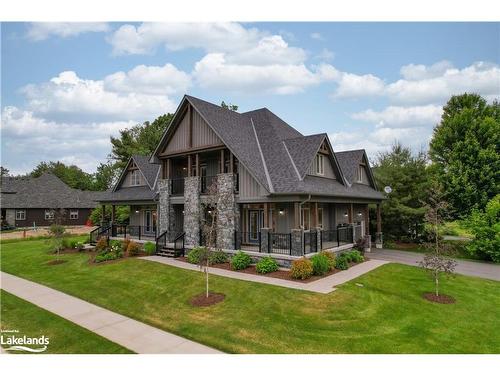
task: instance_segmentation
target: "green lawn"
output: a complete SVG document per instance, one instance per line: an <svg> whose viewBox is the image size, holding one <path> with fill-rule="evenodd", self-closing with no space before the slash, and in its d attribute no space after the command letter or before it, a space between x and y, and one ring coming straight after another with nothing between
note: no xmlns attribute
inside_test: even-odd
<svg viewBox="0 0 500 375"><path fill-rule="evenodd" d="M50 339L47 350L43 353L53 354L58 353L98 354L131 353L128 349L122 347L75 324L23 300L2 290L1 293L1 330L16 330L20 332L13 335L20 337L24 335L30 337L39 337L44 335ZM9 353L19 354L28 352L16 351L9 351ZM10 345L2 345L7 348Z"/></svg>
<svg viewBox="0 0 500 375"><path fill-rule="evenodd" d="M228 352L241 353L500 353L500 292L500 283L476 278L460 276L442 283L443 292L457 298L455 305L438 305L421 299L422 292L432 291L432 284L423 271L414 267L392 264L384 266L340 287L337 291L326 295L219 277L211 276L211 290L227 294L224 302L208 308L194 308L188 303L189 299L203 291L203 274L138 259L127 259L116 263L93 266L88 264L88 254L62 255L68 262L54 266L45 265L52 258L43 241L27 241L2 245L1 256L2 270L55 288L143 322Z"/></svg>

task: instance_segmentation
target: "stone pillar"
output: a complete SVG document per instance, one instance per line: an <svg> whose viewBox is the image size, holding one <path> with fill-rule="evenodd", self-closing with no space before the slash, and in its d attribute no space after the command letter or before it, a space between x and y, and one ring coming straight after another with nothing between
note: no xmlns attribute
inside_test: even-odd
<svg viewBox="0 0 500 375"><path fill-rule="evenodd" d="M380 204L377 204L377 226L376 241L375 239L376 244L376 248L382 248L383 246L382 224L381 209Z"/></svg>
<svg viewBox="0 0 500 375"><path fill-rule="evenodd" d="M158 215L158 225L159 229L158 234L159 235L166 231L170 229L171 215L172 208L170 202L170 190L171 184L169 179L162 179L158 181L159 192Z"/></svg>
<svg viewBox="0 0 500 375"><path fill-rule="evenodd" d="M291 232L291 255L296 256L300 256L304 255L303 238L303 230L301 229L292 229Z"/></svg>
<svg viewBox="0 0 500 375"><path fill-rule="evenodd" d="M186 177L184 181L185 185L184 190L184 222L185 242L186 246L198 246L200 239L200 230L201 228L200 221L202 213L201 211L200 196L200 177Z"/></svg>
<svg viewBox="0 0 500 375"><path fill-rule="evenodd" d="M260 251L264 253L270 252L271 248L270 240L270 236L269 234L271 230L269 229L271 228L261 228L260 232L261 240L261 247Z"/></svg>
<svg viewBox="0 0 500 375"><path fill-rule="evenodd" d="M217 187L218 191L217 206L217 247L223 249L235 249L234 238L234 233L237 227L238 208L236 203L234 191L234 175L230 173L222 173L217 176Z"/></svg>

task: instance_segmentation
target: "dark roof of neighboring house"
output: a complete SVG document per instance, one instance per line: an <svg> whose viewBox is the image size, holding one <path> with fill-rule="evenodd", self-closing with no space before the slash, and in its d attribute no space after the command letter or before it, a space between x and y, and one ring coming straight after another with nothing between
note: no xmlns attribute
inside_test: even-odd
<svg viewBox="0 0 500 375"><path fill-rule="evenodd" d="M27 208L49 208L53 209L66 208L92 208L96 207L98 199L102 197L102 192L86 191L71 188L56 176L50 173L45 173L39 177L2 177L2 184L1 204L2 208L18 209Z"/></svg>
<svg viewBox="0 0 500 375"><path fill-rule="evenodd" d="M156 154L165 146L176 127L175 119L187 102L193 106L240 162L260 184L272 194L291 193L307 193L324 192L331 195L341 194L350 194L359 197L382 199L383 195L371 187L364 188L358 188L352 184L352 177L356 172L357 165L337 160L337 154L331 150L331 159L338 180L324 179L310 179L307 173L322 143L326 142L331 149L327 134L319 134L304 136L266 108L259 109L243 113L236 112L185 94L174 117L174 121L164 134L150 161L157 161Z"/></svg>

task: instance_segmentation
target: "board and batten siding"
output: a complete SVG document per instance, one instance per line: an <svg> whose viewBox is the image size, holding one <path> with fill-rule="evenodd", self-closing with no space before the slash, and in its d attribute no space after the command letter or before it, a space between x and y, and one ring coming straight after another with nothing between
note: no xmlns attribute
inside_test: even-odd
<svg viewBox="0 0 500 375"><path fill-rule="evenodd" d="M307 174L310 175L323 177L332 179L336 179L336 178L332 165L330 158L327 155L323 154L324 158L324 175L320 175L316 173L315 167L316 157L313 160L308 170Z"/></svg>
<svg viewBox="0 0 500 375"><path fill-rule="evenodd" d="M146 185L146 182L143 177L142 173L138 170L137 170L139 174L139 185L132 185L131 182L131 174L129 170L123 179L123 183L122 181L121 187L139 186L143 186Z"/></svg>
<svg viewBox="0 0 500 375"><path fill-rule="evenodd" d="M189 143L189 116L187 110L185 114L164 150L165 153L170 153L188 150L189 148L196 148L206 146L216 146L224 144L215 133L202 118L197 111L193 110L192 119L193 119L191 140L192 142L191 147Z"/></svg>
<svg viewBox="0 0 500 375"><path fill-rule="evenodd" d="M240 198L245 198L265 196L265 190L261 186L253 177L244 166L240 164L239 173L239 194Z"/></svg>
<svg viewBox="0 0 500 375"><path fill-rule="evenodd" d="M197 111L193 111L193 123L192 146L194 147L198 147L214 145L222 145L222 142L212 129L210 128Z"/></svg>

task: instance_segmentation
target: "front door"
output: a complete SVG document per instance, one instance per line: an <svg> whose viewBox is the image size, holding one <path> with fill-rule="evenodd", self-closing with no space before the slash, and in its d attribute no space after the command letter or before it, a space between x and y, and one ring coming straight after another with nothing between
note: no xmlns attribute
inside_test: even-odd
<svg viewBox="0 0 500 375"><path fill-rule="evenodd" d="M156 224L156 211L154 210L145 210L144 213L144 232L148 234L152 234L155 232Z"/></svg>
<svg viewBox="0 0 500 375"><path fill-rule="evenodd" d="M248 210L248 239L250 243L258 243L259 239L259 234L263 224L263 210Z"/></svg>

